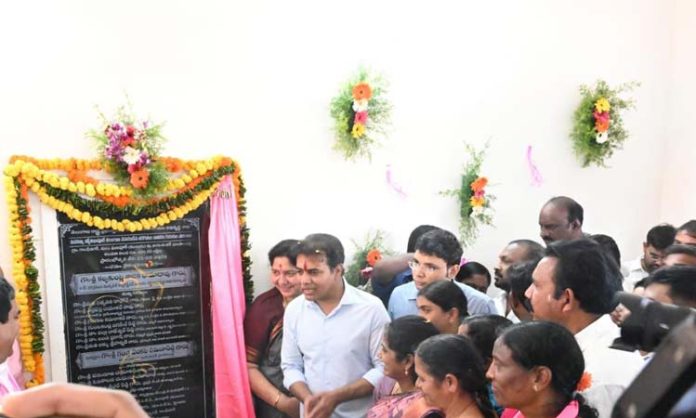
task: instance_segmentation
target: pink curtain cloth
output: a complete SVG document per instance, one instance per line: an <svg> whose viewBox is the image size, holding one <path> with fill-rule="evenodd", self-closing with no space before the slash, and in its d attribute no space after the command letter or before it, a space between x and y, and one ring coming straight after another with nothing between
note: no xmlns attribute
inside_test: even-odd
<svg viewBox="0 0 696 418"><path fill-rule="evenodd" d="M212 282L211 286L212 314L214 350L216 414L217 418L255 417L247 369L243 328L243 322L246 306L242 272L240 229L237 204L231 179L228 175L220 184L219 191L211 197L211 219L209 233L210 260Z"/></svg>

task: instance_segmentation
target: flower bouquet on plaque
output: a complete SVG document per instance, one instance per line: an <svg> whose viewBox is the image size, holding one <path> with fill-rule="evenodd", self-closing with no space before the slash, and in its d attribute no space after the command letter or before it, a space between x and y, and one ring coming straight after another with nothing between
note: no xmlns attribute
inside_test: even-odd
<svg viewBox="0 0 696 418"><path fill-rule="evenodd" d="M580 158L583 168L593 164L599 166L605 166L605 160L611 156L615 150L620 149L628 136L628 132L623 128L621 111L635 107L632 99L625 99L621 97L622 93L632 90L640 84L636 82L622 84L613 90L604 80L598 80L594 88L584 85L580 87L582 98L580 103L574 114L574 120L573 129L570 135L575 153Z"/></svg>
<svg viewBox="0 0 696 418"><path fill-rule="evenodd" d="M142 198L150 198L164 191L168 182L168 173L164 163L158 160L159 154L165 138L160 134L162 125L138 119L128 110L124 107L120 107L115 117L109 119L100 113L102 121L102 129L89 131L88 135L95 140L103 166L119 185L131 188L135 196Z"/></svg>

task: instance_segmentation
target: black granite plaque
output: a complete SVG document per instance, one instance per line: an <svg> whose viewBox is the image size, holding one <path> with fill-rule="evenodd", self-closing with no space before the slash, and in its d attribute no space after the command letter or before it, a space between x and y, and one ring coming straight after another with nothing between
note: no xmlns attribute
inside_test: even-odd
<svg viewBox="0 0 696 418"><path fill-rule="evenodd" d="M184 218L155 229L131 233L101 230L73 221L59 213L59 234L68 380L77 383L126 390L133 394L150 416L161 418L213 417L212 350L209 302L209 278L201 274L208 271L202 263L208 263L206 247L207 231L203 224L208 208L202 207Z"/></svg>

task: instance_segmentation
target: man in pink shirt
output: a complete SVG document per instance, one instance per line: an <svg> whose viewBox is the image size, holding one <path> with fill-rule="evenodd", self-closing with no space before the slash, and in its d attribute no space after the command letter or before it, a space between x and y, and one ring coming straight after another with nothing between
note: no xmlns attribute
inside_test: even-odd
<svg viewBox="0 0 696 418"><path fill-rule="evenodd" d="M19 312L17 304L15 300L15 292L13 286L2 276L2 272L0 269L0 398L10 393L20 391L21 389L9 370L7 359L13 354L13 345L17 337L19 330Z"/></svg>

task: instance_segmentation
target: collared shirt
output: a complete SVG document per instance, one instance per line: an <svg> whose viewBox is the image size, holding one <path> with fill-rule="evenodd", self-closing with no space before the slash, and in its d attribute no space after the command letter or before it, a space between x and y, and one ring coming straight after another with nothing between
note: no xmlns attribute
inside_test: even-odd
<svg viewBox="0 0 696 418"><path fill-rule="evenodd" d="M316 302L308 301L301 295L288 304L285 312L281 364L284 375L284 385L289 389L295 382L305 382L313 394L339 388L363 378L376 387L383 374L383 364L379 356L380 347L384 328L389 322L389 317L381 301L377 298L351 286L344 281L345 291L337 307L326 316ZM372 403L372 396L367 396L342 403L334 411L331 418L351 418L364 417Z"/></svg>
<svg viewBox="0 0 696 418"><path fill-rule="evenodd" d="M417 315L418 311L416 301L418 290L415 285L415 282L409 282L394 289L389 301L389 315L394 319L408 315ZM480 292L465 284L454 281L462 290L467 300L468 311L470 315L481 314L498 314L494 301L485 294Z"/></svg>
<svg viewBox="0 0 696 418"><path fill-rule="evenodd" d="M503 292L493 299L498 315L504 316L508 319L514 324L521 322L512 309L508 310L508 293ZM504 314L508 311L507 315Z"/></svg>
<svg viewBox="0 0 696 418"><path fill-rule="evenodd" d="M609 348L613 341L620 336L620 330L612 321L608 314L600 317L575 335L576 340L582 351L585 361L585 371L591 375L591 385L584 393L589 403L598 410L600 417L610 417L613 406L621 394L629 385L645 364L639 353Z"/></svg>
<svg viewBox="0 0 696 418"><path fill-rule="evenodd" d="M632 292L634 287L636 283L649 275L649 273L643 269L642 264L642 257L638 257L637 259L632 260L624 265L622 269L624 274L624 279L623 284L624 290L628 292Z"/></svg>

